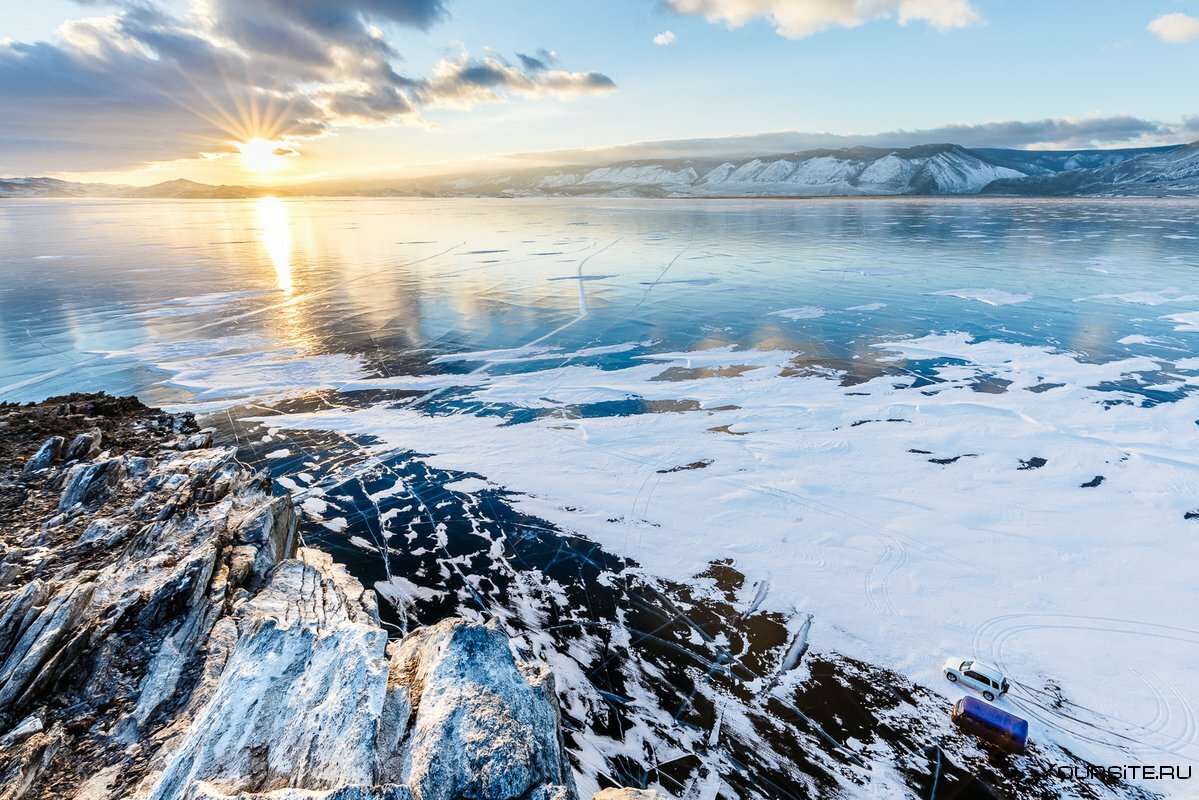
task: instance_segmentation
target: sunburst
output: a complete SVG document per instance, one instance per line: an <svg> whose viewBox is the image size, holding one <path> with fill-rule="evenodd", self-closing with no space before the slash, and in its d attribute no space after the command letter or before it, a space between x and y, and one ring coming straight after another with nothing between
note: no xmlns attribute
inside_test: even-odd
<svg viewBox="0 0 1199 800"><path fill-rule="evenodd" d="M300 155L295 148L295 139L312 137L310 132L301 133L296 129L306 125L297 122L293 114L299 95L288 95L259 87L247 64L246 74L240 79L232 79L219 63L220 83L216 85L201 82L183 74L195 92L191 97L177 94L169 98L226 136L208 140L216 147L206 143L200 146L201 152L217 154L233 151L239 154L243 165L247 170L259 174L273 173L287 167L291 156Z"/></svg>
<svg viewBox="0 0 1199 800"><path fill-rule="evenodd" d="M246 141L240 142L236 145L240 153L242 161L246 168L255 173L263 174L275 172L285 167L287 162L287 149L283 143L259 137L255 137Z"/></svg>

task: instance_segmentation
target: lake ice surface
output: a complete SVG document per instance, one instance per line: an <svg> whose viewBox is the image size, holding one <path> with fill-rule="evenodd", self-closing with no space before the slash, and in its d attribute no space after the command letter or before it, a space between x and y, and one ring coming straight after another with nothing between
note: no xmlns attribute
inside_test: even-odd
<svg viewBox="0 0 1199 800"><path fill-rule="evenodd" d="M875 200L837 201L273 200L228 202L18 202L0 206L0 398L23 401L76 390L136 393L147 402L208 413L269 465L327 535L347 537L355 520L335 509L347 476L370 470L397 452L415 452L428 468L459 476L445 490L471 496L500 488L515 511L587 539L652 575L684 584L716 562L729 561L756 590L752 606L811 621L809 646L882 666L955 700L938 667L952 654L1000 664L1017 688L998 704L1031 720L1033 740L1067 748L1099 763L1191 763L1199 759L1194 687L1199 684L1199 322L1199 204L1182 201ZM400 607L438 594L389 571L379 593ZM301 431L334 432L366 446L335 458L314 448ZM344 547L369 552L379 545L356 533Z"/></svg>

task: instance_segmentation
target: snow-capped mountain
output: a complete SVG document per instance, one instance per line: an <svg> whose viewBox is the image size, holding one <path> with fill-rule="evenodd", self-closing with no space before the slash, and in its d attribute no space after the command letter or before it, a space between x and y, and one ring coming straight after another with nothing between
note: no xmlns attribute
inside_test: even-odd
<svg viewBox="0 0 1199 800"><path fill-rule="evenodd" d="M622 194L688 196L810 196L934 194L973 194L998 178L1025 178L1029 173L1005 166L956 145L930 145L896 150L865 148L814 151L711 163L678 160L626 162L597 168L568 168L552 170L528 179L510 178L500 191L512 194ZM482 179L475 188L495 190L497 181Z"/></svg>
<svg viewBox="0 0 1199 800"><path fill-rule="evenodd" d="M220 199L264 196L485 196L508 197L580 196L617 197L803 197L933 195L1111 196L1199 196L1199 143L1179 146L1115 150L1030 151L964 147L952 144L933 144L897 149L859 147L721 159L662 159L528 169L517 172L316 184L276 187L211 186L182 179L145 187L74 183L48 178L0 179L0 197L122 197Z"/></svg>
<svg viewBox="0 0 1199 800"><path fill-rule="evenodd" d="M948 143L896 149L858 147L836 150L820 150L719 161L666 159L623 162L597 167L554 168L522 174L421 182L422 190L433 195L568 196L772 197L923 195L1022 194L1059 196L1122 193L1199 193L1189 171L1195 163L1186 154L1193 146L1117 150L1029 151L966 148ZM1138 186L1138 192L1123 191Z"/></svg>

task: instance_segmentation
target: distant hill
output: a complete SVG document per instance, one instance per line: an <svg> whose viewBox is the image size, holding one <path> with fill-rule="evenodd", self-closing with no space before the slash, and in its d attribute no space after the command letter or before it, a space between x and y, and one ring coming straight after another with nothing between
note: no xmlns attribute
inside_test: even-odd
<svg viewBox="0 0 1199 800"><path fill-rule="evenodd" d="M1199 142L1184 146L1150 152L1136 157L1091 168L1067 170L1025 179L1009 179L999 180L987 186L984 191L989 194L1048 196L1128 196L1199 197Z"/></svg>
<svg viewBox="0 0 1199 800"><path fill-rule="evenodd" d="M182 179L178 179L144 187L137 187L123 193L121 196L143 198L208 199L231 199L262 196L272 194L272 190L227 185L213 186Z"/></svg>
<svg viewBox="0 0 1199 800"><path fill-rule="evenodd" d="M147 187L76 183L47 178L0 179L0 197L116 197L198 199L252 198L262 196L471 196L526 197L583 196L616 197L790 197L996 195L1025 196L1118 196L1199 197L1199 143L1163 147L1110 150L1034 151L964 147L953 144L932 144L896 149L862 147L816 150L734 159L657 159L522 170L516 172L357 182L335 181L283 187L212 186L177 179Z"/></svg>

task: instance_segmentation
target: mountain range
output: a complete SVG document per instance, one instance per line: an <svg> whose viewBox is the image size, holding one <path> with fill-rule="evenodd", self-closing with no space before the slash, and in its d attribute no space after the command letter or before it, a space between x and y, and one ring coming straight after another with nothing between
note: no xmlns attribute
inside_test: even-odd
<svg viewBox="0 0 1199 800"><path fill-rule="evenodd" d="M79 197L221 199L273 196L668 197L787 197L983 195L1014 196L1097 196L1199 197L1199 141L1192 144L1137 149L1045 151L963 147L955 144L932 144L896 149L864 147L816 150L730 159L654 159L560 167L528 168L509 172L350 182L338 181L272 187L214 186L179 179L144 187L71 182L48 178L0 179L0 198Z"/></svg>

